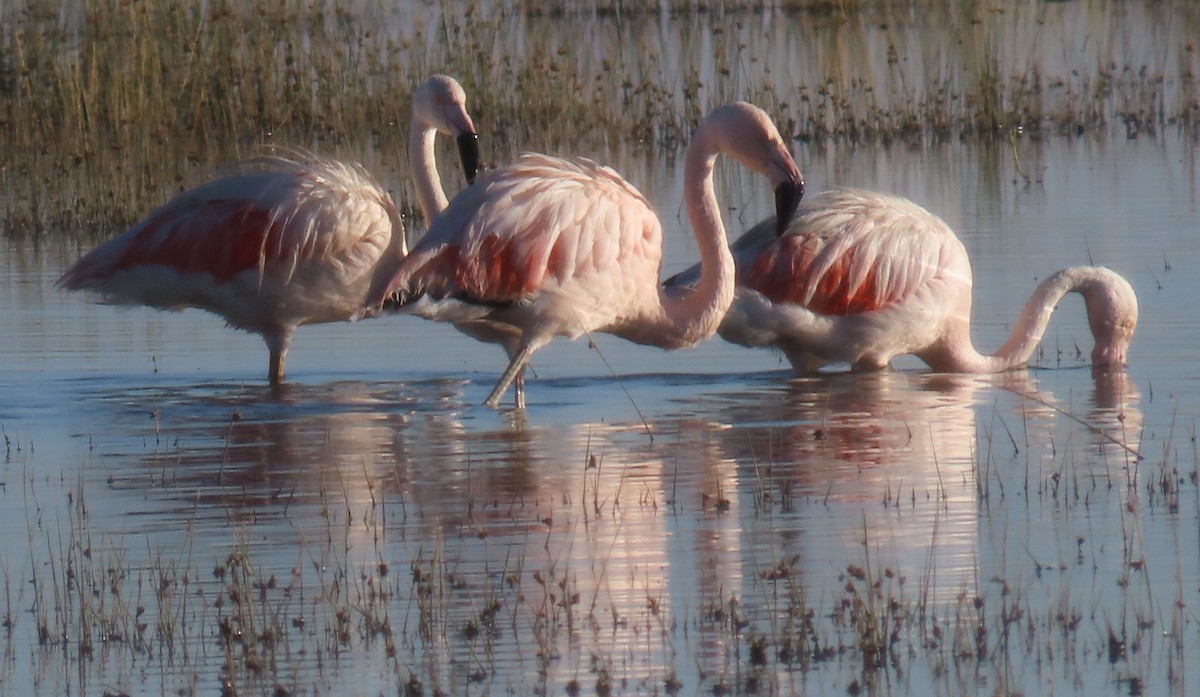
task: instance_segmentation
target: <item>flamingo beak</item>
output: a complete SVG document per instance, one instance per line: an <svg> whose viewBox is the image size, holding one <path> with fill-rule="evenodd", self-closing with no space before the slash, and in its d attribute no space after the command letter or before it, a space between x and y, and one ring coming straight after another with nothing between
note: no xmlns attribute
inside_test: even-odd
<svg viewBox="0 0 1200 697"><path fill-rule="evenodd" d="M781 236L787 228L800 202L804 192L803 180L798 178L786 179L775 188L776 215L776 235Z"/></svg>
<svg viewBox="0 0 1200 697"><path fill-rule="evenodd" d="M456 138L465 177L469 185L473 184L480 167L480 157L478 143L478 134L469 130L461 134Z"/></svg>

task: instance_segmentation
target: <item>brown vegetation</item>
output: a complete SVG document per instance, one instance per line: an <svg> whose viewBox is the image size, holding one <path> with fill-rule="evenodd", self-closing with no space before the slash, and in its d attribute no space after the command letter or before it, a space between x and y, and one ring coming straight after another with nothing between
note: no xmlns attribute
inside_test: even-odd
<svg viewBox="0 0 1200 697"><path fill-rule="evenodd" d="M1042 133L1080 134L1117 127L1133 137L1200 123L1200 60L1190 39L1200 28L1200 8L1179 0L1138 9L1112 2L994 5L976 0L884 2L861 0L795 0L775 6L756 2L582 3L575 12L556 3L480 4L459 0L405 12L348 0L274 0L268 3L99 0L81 7L44 0L26 0L0 10L0 224L12 235L65 228L106 235L223 164L274 145L317 150L363 160L408 201L403 153L411 87L430 72L449 72L464 82L488 148L499 160L525 148L601 151L623 145L671 149L685 141L695 121L715 103L744 98L763 105L798 140L863 142ZM1154 54L1132 58L1145 45ZM1067 35L1083 23L1086 35Z"/></svg>

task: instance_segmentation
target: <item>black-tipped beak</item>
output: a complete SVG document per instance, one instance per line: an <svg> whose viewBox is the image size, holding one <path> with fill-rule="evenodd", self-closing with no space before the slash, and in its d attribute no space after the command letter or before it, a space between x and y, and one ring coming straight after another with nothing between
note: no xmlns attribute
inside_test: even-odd
<svg viewBox="0 0 1200 697"><path fill-rule="evenodd" d="M467 132L457 136L457 143L465 177L469 185L474 182L480 166L480 157L478 143L478 134L473 132Z"/></svg>
<svg viewBox="0 0 1200 697"><path fill-rule="evenodd" d="M776 212L776 235L781 236L786 229L800 202L804 192L804 185L801 179L783 181L775 190Z"/></svg>

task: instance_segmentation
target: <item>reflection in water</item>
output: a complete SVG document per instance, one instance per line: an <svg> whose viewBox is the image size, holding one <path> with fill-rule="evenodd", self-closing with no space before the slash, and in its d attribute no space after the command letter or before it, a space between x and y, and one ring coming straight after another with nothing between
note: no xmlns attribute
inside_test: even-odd
<svg viewBox="0 0 1200 697"><path fill-rule="evenodd" d="M718 432L726 455L743 464L740 489L761 492L759 506L770 513L745 529L747 547L774 551L771 563L796 557L800 567L828 590L838 587L837 579L809 569L843 571L846 559L860 566L871 564L921 582L929 600L943 600L974 583L977 498L975 392L990 388L986 380L965 376L923 377L887 372L879 374L850 374L792 381L775 395L764 415L762 400L728 406L725 413L734 414L732 428ZM796 526L794 535L780 535L781 529ZM820 525L821 519L839 521L834 525Z"/></svg>
<svg viewBox="0 0 1200 697"><path fill-rule="evenodd" d="M395 669L373 664L370 636L382 636L398 664L432 688L458 693L476 681L552 692L575 680L711 686L747 670L778 688L795 680L794 667L816 670L834 646L861 646L863 629L849 620L850 587L878 593L896 608L922 608L950 623L955 608L1000 606L1002 582L1025 587L1029 556L1047 563L1065 548L1075 551L1071 527L1045 529L1008 518L1022 509L1000 504L1007 498L1036 497L1071 510L1063 478L1124 477L1139 442L1138 394L1123 374L1098 376L1084 404L1063 403L1038 383L1076 371L1018 372L986 377L890 372L784 379L783 372L752 376L743 388L679 402L677 408L648 416L655 440L639 425L592 423L543 424L533 415L494 414L464 397L462 381L392 384L344 382L282 390L227 385L139 390L97 388L80 408L108 407L93 456L113 480L105 507L152 515L158 530L150 547L196 547L201 568L242 547L255 566L289 584L280 592L313 598L297 607L280 601L279 632L341 656L327 669L305 662L286 664L289 679L352 680L370 693L397 681ZM745 664L747 645L796 650L803 638L806 654ZM699 388L674 379L637 389ZM1120 514L1087 525L1128 524ZM945 646L929 632L910 640ZM1116 480L1120 501L1137 494ZM795 629L803 616L820 629Z"/></svg>

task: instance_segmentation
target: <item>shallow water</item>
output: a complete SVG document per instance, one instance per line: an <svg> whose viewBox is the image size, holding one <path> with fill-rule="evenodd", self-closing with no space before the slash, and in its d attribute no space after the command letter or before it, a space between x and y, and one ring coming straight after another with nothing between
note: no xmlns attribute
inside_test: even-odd
<svg viewBox="0 0 1200 697"><path fill-rule="evenodd" d="M0 694L226 693L459 694L740 692L761 694L1195 693L1200 645L1200 499L1194 438L1200 405L1195 298L1200 297L1196 149L1186 141L1103 139L1017 143L1015 150L948 144L926 150L798 148L810 192L836 183L904 193L943 217L962 235L976 269L975 340L984 349L998 346L1035 281L1060 267L1094 261L1126 274L1140 296L1141 318L1127 373L1094 378L1086 366L1090 344L1081 301L1064 299L1031 370L987 377L930 375L912 358L885 374L792 378L778 356L713 340L687 352L667 353L601 336L594 343L559 341L537 354L524 414L478 407L503 367L503 353L437 325L400 317L300 329L289 359L289 385L274 391L265 385L266 351L259 338L229 331L207 314L111 308L57 292L52 281L82 251L64 243L0 249L0 421L6 452L0 470L0 528L7 627ZM616 162L665 212L667 274L693 263L696 253L680 219L678 176L669 162ZM744 228L769 209L765 187L727 167L720 187L732 230Z"/></svg>

